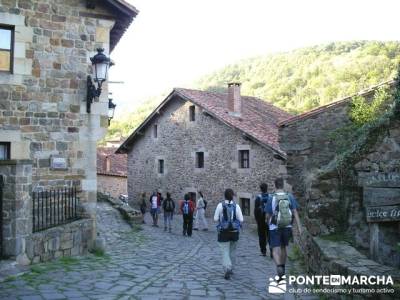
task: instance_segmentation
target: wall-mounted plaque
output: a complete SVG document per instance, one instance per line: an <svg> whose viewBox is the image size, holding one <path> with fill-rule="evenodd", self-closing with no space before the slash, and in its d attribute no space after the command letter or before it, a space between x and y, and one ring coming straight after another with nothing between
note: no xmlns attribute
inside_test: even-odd
<svg viewBox="0 0 400 300"><path fill-rule="evenodd" d="M51 159L51 169L58 170L66 170L67 168L67 163L66 158L62 157L58 157L52 156Z"/></svg>
<svg viewBox="0 0 400 300"><path fill-rule="evenodd" d="M366 207L366 214L367 222L385 222L396 221L400 221L400 205L396 205L394 206L370 207Z"/></svg>
<svg viewBox="0 0 400 300"><path fill-rule="evenodd" d="M375 173L373 174L366 174L362 176L360 181L363 185L363 204L366 209L366 218L367 222L381 222L400 221L400 173Z"/></svg>

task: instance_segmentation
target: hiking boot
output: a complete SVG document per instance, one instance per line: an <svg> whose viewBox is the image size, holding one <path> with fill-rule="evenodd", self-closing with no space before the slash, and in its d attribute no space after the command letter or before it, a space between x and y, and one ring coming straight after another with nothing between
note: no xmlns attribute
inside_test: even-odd
<svg viewBox="0 0 400 300"><path fill-rule="evenodd" d="M171 233L171 228L169 228L169 233Z"/></svg>
<svg viewBox="0 0 400 300"><path fill-rule="evenodd" d="M167 231L167 227L164 227L164 231Z"/></svg>
<svg viewBox="0 0 400 300"><path fill-rule="evenodd" d="M227 270L224 275L224 278L227 280L229 280L231 275L231 271L229 270Z"/></svg>
<svg viewBox="0 0 400 300"><path fill-rule="evenodd" d="M196 228L193 228L193 230L198 231L200 229Z"/></svg>
<svg viewBox="0 0 400 300"><path fill-rule="evenodd" d="M285 275L285 271L283 266L282 265L278 265L277 268L277 275L278 275L280 279L279 280Z"/></svg>
<svg viewBox="0 0 400 300"><path fill-rule="evenodd" d="M208 231L208 228L204 228L203 231Z"/></svg>

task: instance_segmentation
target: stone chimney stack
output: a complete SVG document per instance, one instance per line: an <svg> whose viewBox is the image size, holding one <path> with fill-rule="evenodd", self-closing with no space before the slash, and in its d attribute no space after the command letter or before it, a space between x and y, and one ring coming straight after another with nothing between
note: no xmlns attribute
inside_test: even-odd
<svg viewBox="0 0 400 300"><path fill-rule="evenodd" d="M241 83L228 83L228 110L230 115L237 116L241 116L241 112L242 108L240 89L241 85Z"/></svg>

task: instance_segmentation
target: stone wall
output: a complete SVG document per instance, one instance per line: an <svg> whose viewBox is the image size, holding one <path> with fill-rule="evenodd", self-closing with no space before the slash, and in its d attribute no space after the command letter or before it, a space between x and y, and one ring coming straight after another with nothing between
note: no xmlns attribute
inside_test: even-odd
<svg viewBox="0 0 400 300"><path fill-rule="evenodd" d="M118 198L120 194L127 194L127 177L122 176L106 175L102 175L98 174L97 179L97 188L98 192L105 194L107 194L114 198Z"/></svg>
<svg viewBox="0 0 400 300"><path fill-rule="evenodd" d="M93 232L92 220L88 219L74 221L74 222L35 233L27 239L26 250L27 257L31 263L38 263L65 256L85 255L92 246L90 243Z"/></svg>
<svg viewBox="0 0 400 300"><path fill-rule="evenodd" d="M345 276L347 275L352 276L386 276L391 275L395 285L400 281L400 271L395 267L382 265L370 259L345 242L335 242L315 237L310 237L308 244L309 248L307 264L308 271L313 274L320 275L335 275L339 274ZM387 285L389 286L381 286L390 289L394 289L394 293L374 293L370 295L364 295L358 299L398 299L400 296L400 289L396 286ZM355 299L353 294L347 298L345 295L331 294L329 299ZM367 288L377 288L377 286L370 286ZM333 288L328 285L327 288ZM343 287L348 289L348 286Z"/></svg>
<svg viewBox="0 0 400 300"><path fill-rule="evenodd" d="M280 140L282 149L286 151L288 155L287 163L288 179L295 193L299 198L302 209L302 217L308 233L312 236L327 235L337 233L345 239L350 240L353 245L366 253L370 252L370 257L378 262L397 267L400 267L400 255L397 249L397 243L400 239L398 222L367 223L366 216L365 191L365 179L374 176L384 177L392 173L399 174L400 140L399 122L394 122L388 131L379 136L378 141L360 161L354 165L354 173L351 180L346 179L345 183L336 170L328 167L336 154L330 134L335 130L349 123L348 112L350 101L344 101L316 113L300 117L296 121L288 123L280 128ZM310 257L310 239L299 240L306 255ZM376 255L372 255L371 245L376 238L375 249ZM368 93L366 97L371 97L372 93ZM380 234L376 234L378 226ZM353 166L348 166L350 170ZM377 206L381 205L377 202Z"/></svg>
<svg viewBox="0 0 400 300"><path fill-rule="evenodd" d="M5 257L11 256L19 259L24 255L26 248L26 240L32 232L32 205L30 196L32 180L32 162L28 160L0 161L0 175L4 178L3 197L3 209L1 217L3 218L3 253Z"/></svg>
<svg viewBox="0 0 400 300"><path fill-rule="evenodd" d="M149 124L141 137L135 143L128 156L128 193L130 201L137 207L140 193L145 191L148 197L153 190L158 189L163 193L170 192L174 200L181 200L186 192L202 191L209 206L206 214L211 215L218 202L223 198L225 188L232 188L237 194L238 198L251 198L250 216L245 216L245 220L253 220L254 197L259 194L259 183L265 181L272 187L274 179L286 172L281 160L274 158L273 152L245 138L242 133L203 113L200 108L196 106L196 117L194 122L189 122L189 106L194 104L176 98L170 101L154 121ZM250 169L238 169L238 149L250 149ZM204 169L195 168L195 151L204 151ZM157 159L164 159L165 163L164 170L165 174L158 174L157 165ZM158 138L153 137L153 124L158 124Z"/></svg>
<svg viewBox="0 0 400 300"><path fill-rule="evenodd" d="M93 103L91 113L86 114L86 77L93 72L89 58L94 55L97 47L103 47L108 54L109 47L110 31L114 23L113 18L107 10L97 5L96 10L86 9L86 0L71 0L67 1L49 0L0 0L0 24L10 25L15 27L14 60L14 68L12 73L0 72L0 141L11 141L11 159L32 159L32 185L34 190L46 189L50 187L77 185L82 191L80 198L86 209L85 213L93 218L96 198L96 142L104 136L108 123L108 99L107 84L103 84L103 91L101 97ZM67 164L66 170L53 170L50 165L51 157L64 157Z"/></svg>
<svg viewBox="0 0 400 300"><path fill-rule="evenodd" d="M287 154L287 164L288 176L287 181L292 185L293 191L296 195L302 206L306 205L306 193L310 181L313 175L318 172L320 168L328 164L334 158L335 154L334 144L330 136L333 131L343 126L349 121L348 114L348 102L343 102L321 113L314 114L306 118L289 123L280 127L279 138L280 146Z"/></svg>

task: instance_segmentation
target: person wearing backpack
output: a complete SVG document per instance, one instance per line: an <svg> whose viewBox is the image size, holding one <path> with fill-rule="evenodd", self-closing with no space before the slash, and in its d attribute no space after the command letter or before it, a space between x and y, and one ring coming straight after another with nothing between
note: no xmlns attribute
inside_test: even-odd
<svg viewBox="0 0 400 300"><path fill-rule="evenodd" d="M144 192L141 193L140 209L143 218L142 223L145 224L145 215L147 206L146 201L146 193Z"/></svg>
<svg viewBox="0 0 400 300"><path fill-rule="evenodd" d="M164 213L164 231L167 231L167 225L170 233L171 231L171 224L175 208L175 204L172 198L171 197L170 193L167 192L166 197L162 204Z"/></svg>
<svg viewBox="0 0 400 300"><path fill-rule="evenodd" d="M186 236L191 237L192 233L193 219L194 208L193 201L190 200L190 195L185 193L184 197L184 201L181 203L180 210L182 214L183 218L183 235Z"/></svg>
<svg viewBox="0 0 400 300"><path fill-rule="evenodd" d="M296 222L300 236L302 232L300 220L297 210L298 206L297 202L293 195L284 191L284 182L283 178L277 178L275 181L275 186L276 190L272 197L271 201L268 201L266 208L266 215L269 226L269 242L270 246L273 250L273 257L276 264L277 274L280 279L285 275L285 266L287 255L287 248L289 240L292 235L292 227L293 217Z"/></svg>
<svg viewBox="0 0 400 300"><path fill-rule="evenodd" d="M217 227L218 233L218 242L222 255L222 262L224 273L224 278L228 280L233 273L233 268L235 263L237 242L239 239L239 232L243 219L242 212L240 206L233 201L234 193L232 189L226 189L224 195L225 199L217 205L214 216L214 221L218 223Z"/></svg>
<svg viewBox="0 0 400 300"><path fill-rule="evenodd" d="M205 202L204 197L201 191L199 191L199 195L200 195L199 199L197 201L197 211L194 230L198 230L199 228L199 222L202 223L203 229L201 230L206 231L208 231L208 225L205 216L206 200Z"/></svg>
<svg viewBox="0 0 400 300"><path fill-rule="evenodd" d="M257 225L258 234L259 240L259 245L262 256L266 256L267 234L267 227L265 219L265 210L267 203L269 199L268 189L268 185L265 183L261 183L260 186L261 194L256 197L255 202L254 211L254 215ZM272 250L271 253L272 258Z"/></svg>

